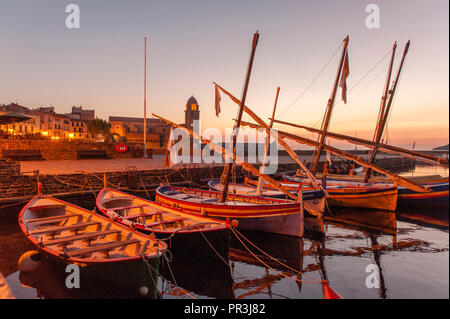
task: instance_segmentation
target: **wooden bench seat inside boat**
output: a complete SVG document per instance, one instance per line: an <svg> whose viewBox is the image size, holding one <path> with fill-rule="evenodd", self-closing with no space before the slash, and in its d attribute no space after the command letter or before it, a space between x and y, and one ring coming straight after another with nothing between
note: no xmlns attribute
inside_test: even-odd
<svg viewBox="0 0 450 319"><path fill-rule="evenodd" d="M138 205L134 206L129 206L123 207L109 208L114 211L121 210L127 210L139 208L150 207L147 205Z"/></svg>
<svg viewBox="0 0 450 319"><path fill-rule="evenodd" d="M51 209L58 208L65 209L66 207L66 205L62 204L43 204L45 205L41 205L33 206L28 208L29 211L34 211L46 209Z"/></svg>
<svg viewBox="0 0 450 319"><path fill-rule="evenodd" d="M66 215L52 216L47 217L32 219L30 219L26 221L27 224L32 223L34 224L32 225L38 225L63 221L72 217L78 217L80 218L84 215L80 214L64 214Z"/></svg>
<svg viewBox="0 0 450 319"><path fill-rule="evenodd" d="M166 225L181 222L187 219L188 218L181 217L179 218L173 219L160 221L148 224L143 224L147 227L152 227L162 225Z"/></svg>
<svg viewBox="0 0 450 319"><path fill-rule="evenodd" d="M69 230L73 231L77 231L85 228L89 226L97 225L98 231L101 227L101 223L99 222L87 222L85 223L79 223L66 226L60 226L36 229L29 232L31 235L42 234L54 234Z"/></svg>
<svg viewBox="0 0 450 319"><path fill-rule="evenodd" d="M124 248L129 245L134 244L138 244L141 242L137 239L131 239L123 241L118 241L110 243L96 245L88 248L80 249L71 252L67 252L68 257L73 257L88 256L95 252L103 252L108 255L109 251L110 251L120 247Z"/></svg>
<svg viewBox="0 0 450 319"><path fill-rule="evenodd" d="M101 200L102 204L107 203L118 200L127 200L132 201L132 198L128 196L114 196L116 197L105 198Z"/></svg>
<svg viewBox="0 0 450 319"><path fill-rule="evenodd" d="M81 234L79 235L60 238L47 241L43 243L45 246L52 245L67 245L77 241L85 240L86 241L92 241L100 237L104 237L108 235L115 234L121 234L120 230L109 230L105 231L91 232Z"/></svg>
<svg viewBox="0 0 450 319"><path fill-rule="evenodd" d="M162 214L164 212L160 211L156 211L158 212L144 213L138 214L126 216L122 218L130 220L139 218L140 217L147 217L158 216Z"/></svg>

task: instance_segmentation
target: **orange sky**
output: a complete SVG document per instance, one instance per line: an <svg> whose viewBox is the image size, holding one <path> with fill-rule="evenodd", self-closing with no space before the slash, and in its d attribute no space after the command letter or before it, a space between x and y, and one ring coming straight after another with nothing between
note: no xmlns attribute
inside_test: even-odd
<svg viewBox="0 0 450 319"><path fill-rule="evenodd" d="M0 103L16 102L29 107L54 106L59 113L69 112L73 104L94 108L98 117L106 119L110 116L143 116L143 37L148 36L148 114L154 112L183 123L185 102L193 94L199 102L204 127L230 127L237 108L223 95L222 114L215 118L213 80L240 97L249 55L252 35L257 29L261 33L246 103L263 118L270 116L277 85L281 87L277 119L319 127L334 82L340 51L333 57L322 73L316 77L348 33L350 37L349 50L350 75L348 79L348 104L338 103L333 113L330 130L371 139L377 115L393 41L399 41L394 69L395 74L405 42L412 41L394 103L388 129L390 140L395 145L409 147L416 141L416 148L431 148L448 143L449 111L449 21L447 0L376 1L380 8L380 29L368 29L365 24L367 1L353 0L305 1L285 0L281 6L278 1L236 0L221 2L201 0L179 1L77 1L81 11L81 27L77 31L65 28L65 3L56 0L28 1L0 1L0 40L3 48L0 52Z"/></svg>

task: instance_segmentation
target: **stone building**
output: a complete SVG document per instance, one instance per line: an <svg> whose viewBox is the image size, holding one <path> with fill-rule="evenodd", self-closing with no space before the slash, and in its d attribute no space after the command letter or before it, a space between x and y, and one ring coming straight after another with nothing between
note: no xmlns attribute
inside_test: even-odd
<svg viewBox="0 0 450 319"><path fill-rule="evenodd" d="M191 96L188 100L186 104L185 117L185 121L184 126L189 129L193 131L193 124L195 120L199 121L200 115L199 106L197 101L194 96Z"/></svg>
<svg viewBox="0 0 450 319"><path fill-rule="evenodd" d="M109 118L109 122L111 126L110 133L114 135L116 140L124 139L129 143L134 143L143 144L144 140L144 118L125 117L111 116ZM170 132L170 126L158 119L146 119L146 130L147 148L152 149L157 149L164 148L167 142Z"/></svg>

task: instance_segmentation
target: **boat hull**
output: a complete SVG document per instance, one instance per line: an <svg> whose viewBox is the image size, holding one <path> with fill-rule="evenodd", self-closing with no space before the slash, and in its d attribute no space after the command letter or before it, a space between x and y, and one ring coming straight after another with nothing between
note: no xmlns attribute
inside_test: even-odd
<svg viewBox="0 0 450 319"><path fill-rule="evenodd" d="M46 195L37 195L24 206L19 215L19 225L25 235L44 259L64 268L72 264L79 266L80 274L80 280L88 279L94 282L123 288L131 286L135 289L139 289L143 284L148 285L150 291L155 291L153 282L157 282L159 272L160 258L167 248L165 243L157 241L152 237L144 235L80 207ZM103 256L88 254L87 250L96 249L93 253L99 253L109 243L126 243L125 236L132 240L133 245L149 243L140 253L133 253L125 252L126 248L113 252L115 247L120 247L120 245L109 247L111 253ZM105 234L99 235L102 239L102 243L97 243L98 237L75 239L79 236L92 235L97 232ZM84 254L76 255L77 250L85 250ZM119 276L118 274L130 272L129 276ZM78 218L78 222L69 223L73 218ZM105 240L109 236L113 236L116 239ZM53 240L62 242L51 244ZM131 247L130 251L137 251ZM63 216L67 216L65 222Z"/></svg>
<svg viewBox="0 0 450 319"><path fill-rule="evenodd" d="M424 207L442 210L448 209L449 205L449 185L448 181L445 183L441 183L423 184L431 189L431 192L427 193L420 193L410 190L406 188L399 188L398 193L398 205L404 207L418 207L416 208Z"/></svg>
<svg viewBox="0 0 450 319"><path fill-rule="evenodd" d="M407 177L423 186L426 186L431 189L431 192L425 193L420 193L400 186L398 189L397 205L403 207L423 208L444 209L448 209L449 205L449 178L444 178L439 175L433 175L429 176L415 176ZM346 182L363 182L362 177L358 176L334 175L327 175L327 181ZM370 183L381 184L391 183L391 181L384 177L373 177Z"/></svg>
<svg viewBox="0 0 450 319"><path fill-rule="evenodd" d="M149 290L147 298L158 298L158 291L154 284L158 281L162 259L158 258L150 258L144 263L142 259L136 259L123 262L107 263L97 263L93 262L89 263L72 262L64 258L60 258L37 246L36 248L43 258L45 262L51 263L59 274L53 274L58 277L63 276L67 277L70 273L66 272L68 265L74 264L79 266L80 287L84 290L88 287L81 287L87 281L95 283L95 287L99 285L104 289L108 287L116 291L121 288L125 294L136 293L141 287L146 286Z"/></svg>
<svg viewBox="0 0 450 319"><path fill-rule="evenodd" d="M382 185L384 186L365 186L355 182L335 182L336 185L328 186L328 180L327 183L327 189L328 195L326 198L329 206L336 207L370 209L395 211L397 206L398 190L396 186ZM283 177L288 180L287 184L294 188L299 186L300 181L297 181L292 177L284 175Z"/></svg>
<svg viewBox="0 0 450 319"><path fill-rule="evenodd" d="M329 190L329 195L327 198L328 204L333 207L358 208L382 210L395 211L397 206L397 197L398 195L396 186L390 189L374 190L359 192L349 193L351 192L334 192Z"/></svg>

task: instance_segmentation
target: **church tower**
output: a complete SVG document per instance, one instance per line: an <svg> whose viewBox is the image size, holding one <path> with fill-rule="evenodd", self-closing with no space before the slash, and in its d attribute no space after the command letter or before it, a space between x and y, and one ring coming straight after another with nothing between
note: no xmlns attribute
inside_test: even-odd
<svg viewBox="0 0 450 319"><path fill-rule="evenodd" d="M185 116L185 127L191 130L193 130L193 124L194 120L199 120L200 111L199 110L199 106L197 101L194 96L191 96L188 100L186 105Z"/></svg>

